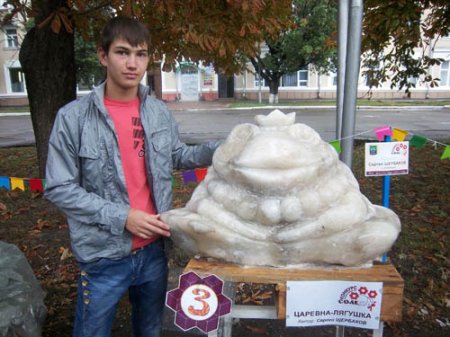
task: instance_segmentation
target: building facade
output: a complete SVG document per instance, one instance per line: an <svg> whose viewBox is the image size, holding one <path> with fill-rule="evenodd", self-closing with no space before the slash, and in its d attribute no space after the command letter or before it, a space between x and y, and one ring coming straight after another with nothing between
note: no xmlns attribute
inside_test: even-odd
<svg viewBox="0 0 450 337"><path fill-rule="evenodd" d="M330 99L335 99L337 92L337 75L333 73L322 75L315 71L313 65L295 73L289 74L282 77L279 89L279 99L315 99L319 98ZM439 38L429 56L442 59L442 63L429 69L429 74L434 78L440 78L439 86L431 87L420 78L412 78L411 81L415 84L415 88L410 89L410 99L450 99L450 36ZM254 71L254 68L249 64L247 69L244 73L240 74L235 77L235 92L234 97L239 98L258 99L260 92L263 99L267 100L269 96L269 88L263 80L260 87L258 76ZM399 99L408 97L404 90L391 89L391 82L382 83L381 87L370 88L369 83L370 79L366 76L362 75L364 69L361 69L358 84L358 98L391 99Z"/></svg>
<svg viewBox="0 0 450 337"><path fill-rule="evenodd" d="M13 21L10 25L4 26L0 32L0 105L26 105L28 104L24 74L23 74L19 60L19 55L20 45L25 34L25 28L17 21ZM2 18L9 10L0 3L0 18Z"/></svg>
<svg viewBox="0 0 450 337"><path fill-rule="evenodd" d="M209 101L224 98L229 98L257 100L261 94L262 100L269 100L269 88L264 81L260 82L250 62L246 66L246 70L233 76L227 76L217 73L213 66L209 65L186 62L180 62L175 71L167 72L162 71L162 64L150 69L143 82L150 85L155 96L165 101ZM20 45L25 33L24 27L17 21L3 28L0 35L0 106L26 106L28 102L24 75L21 69L19 58ZM279 89L279 100L326 99L336 99L337 74L318 74L312 65L296 72L282 77ZM440 78L439 86L433 88L419 78L410 79L417 85L410 90L410 99L450 99L450 35L439 39L434 45L434 49L430 52L429 56L442 59L442 63L431 68L428 73L434 78ZM384 83L379 87L370 89L368 85L369 80L366 76L360 75L358 86L358 98L391 99L397 99L406 98L405 90L391 89L389 82ZM7 8L0 6L0 17L7 13ZM87 94L86 88L79 87L79 95Z"/></svg>
<svg viewBox="0 0 450 337"><path fill-rule="evenodd" d="M258 76L252 65L248 63L245 71L230 78L216 73L212 67L197 66L180 67L174 72L161 72L162 87L161 98L166 101L172 101L213 100L226 97L243 98L257 100L261 94L263 100L269 100L269 88L263 79L260 84ZM358 85L358 98L389 99L400 99L404 98L419 99L450 99L450 36L439 38L429 56L442 59L442 63L431 68L428 73L434 78L440 78L439 86L432 87L420 78L411 78L416 87L410 89L409 98L403 89L391 88L391 82L386 82L375 88L369 88L370 79L362 74L364 69L361 69ZM336 73L322 74L317 73L312 65L306 68L282 77L279 89L279 99L284 100L319 99L335 99L337 92L337 77Z"/></svg>

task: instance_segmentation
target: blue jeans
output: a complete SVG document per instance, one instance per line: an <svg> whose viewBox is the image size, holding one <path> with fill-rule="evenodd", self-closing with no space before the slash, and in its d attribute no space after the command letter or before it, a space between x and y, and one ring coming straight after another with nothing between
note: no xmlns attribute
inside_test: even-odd
<svg viewBox="0 0 450 337"><path fill-rule="evenodd" d="M102 259L89 263L80 263L80 275L78 283L78 292L73 337L111 337L112 324L116 314L117 305L127 290L129 291L129 297L132 307L132 321L134 337L155 337L160 336L161 324L167 286L167 260L164 252L162 240L157 241L141 249L134 252L129 256L120 260Z"/></svg>

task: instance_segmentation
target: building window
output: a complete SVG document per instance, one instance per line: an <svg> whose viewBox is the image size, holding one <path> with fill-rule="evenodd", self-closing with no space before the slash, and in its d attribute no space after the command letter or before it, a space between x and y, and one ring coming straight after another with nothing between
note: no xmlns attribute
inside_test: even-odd
<svg viewBox="0 0 450 337"><path fill-rule="evenodd" d="M308 86L308 71L307 69L303 69L298 71L299 77L298 86Z"/></svg>
<svg viewBox="0 0 450 337"><path fill-rule="evenodd" d="M282 76L282 80L281 85L283 87L297 87L308 86L308 71L307 69L303 69L293 73L289 73Z"/></svg>
<svg viewBox="0 0 450 337"><path fill-rule="evenodd" d="M260 83L259 78L259 74L257 73L255 73L255 78L254 85L255 87L259 87ZM268 86L265 79L263 77L261 85L262 87L266 87Z"/></svg>
<svg viewBox="0 0 450 337"><path fill-rule="evenodd" d="M298 82L297 72L292 73L286 74L282 76L282 87L296 87Z"/></svg>
<svg viewBox="0 0 450 337"><path fill-rule="evenodd" d="M20 68L9 68L9 72L11 84L11 91L17 93L21 93L25 92L25 79L24 74Z"/></svg>
<svg viewBox="0 0 450 337"><path fill-rule="evenodd" d="M17 29L15 28L8 28L5 30L6 34L6 44L8 48L17 48L19 47L18 40Z"/></svg>
<svg viewBox="0 0 450 337"><path fill-rule="evenodd" d="M450 61L446 61L441 64L440 79L440 85L443 86L450 86L450 71L449 67Z"/></svg>

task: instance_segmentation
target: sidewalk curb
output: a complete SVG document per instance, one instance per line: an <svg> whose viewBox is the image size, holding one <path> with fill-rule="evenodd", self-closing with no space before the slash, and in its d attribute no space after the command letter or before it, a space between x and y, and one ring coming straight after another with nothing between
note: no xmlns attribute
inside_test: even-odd
<svg viewBox="0 0 450 337"><path fill-rule="evenodd" d="M7 113L0 113L0 117L18 116L29 116L31 115L30 112L9 112L11 113L5 112Z"/></svg>

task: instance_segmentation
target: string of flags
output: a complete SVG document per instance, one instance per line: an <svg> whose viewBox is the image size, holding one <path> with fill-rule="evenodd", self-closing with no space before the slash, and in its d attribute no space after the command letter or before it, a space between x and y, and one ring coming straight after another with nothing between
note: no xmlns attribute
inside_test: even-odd
<svg viewBox="0 0 450 337"><path fill-rule="evenodd" d="M24 178L12 177L0 176L0 188L5 188L8 190L14 190L16 189L24 191L27 190L34 192L42 192L45 188L45 179L31 178Z"/></svg>
<svg viewBox="0 0 450 337"><path fill-rule="evenodd" d="M435 145L435 149L439 145L444 147L444 150L440 158L441 160L450 159L450 145L439 142L407 131L399 128L392 128L389 126L383 126L373 129L375 130L369 130L350 136L331 141L328 143L333 146L338 153L341 153L341 141L347 138L351 138L374 131L378 140L383 141L386 136L390 136L393 141L404 141L409 134L412 137L409 141L410 146L420 149L429 141ZM45 179L31 178L24 178L0 176L0 188L5 188L8 190L13 190L17 189L23 191L28 190L32 192L42 192L45 188ZM183 184L196 183L200 183L205 177L207 173L207 168L197 168L192 170L186 170L181 172ZM176 184L174 179L172 176L172 185Z"/></svg>
<svg viewBox="0 0 450 337"><path fill-rule="evenodd" d="M444 146L444 150L440 158L442 160L450 158L450 145L446 144L418 135L412 133L402 129L398 128L392 128L389 126L384 126L373 129L379 142L383 141L386 136L390 136L393 141L404 141L409 134L411 138L409 141L410 146L415 147L418 149L422 148L426 143L428 141L434 142L435 148L439 145ZM367 133L372 132L372 130L368 130L358 134L336 140L330 141L329 144L333 146L338 153L341 153L341 146L340 144L341 140L348 138L353 138L359 135Z"/></svg>

